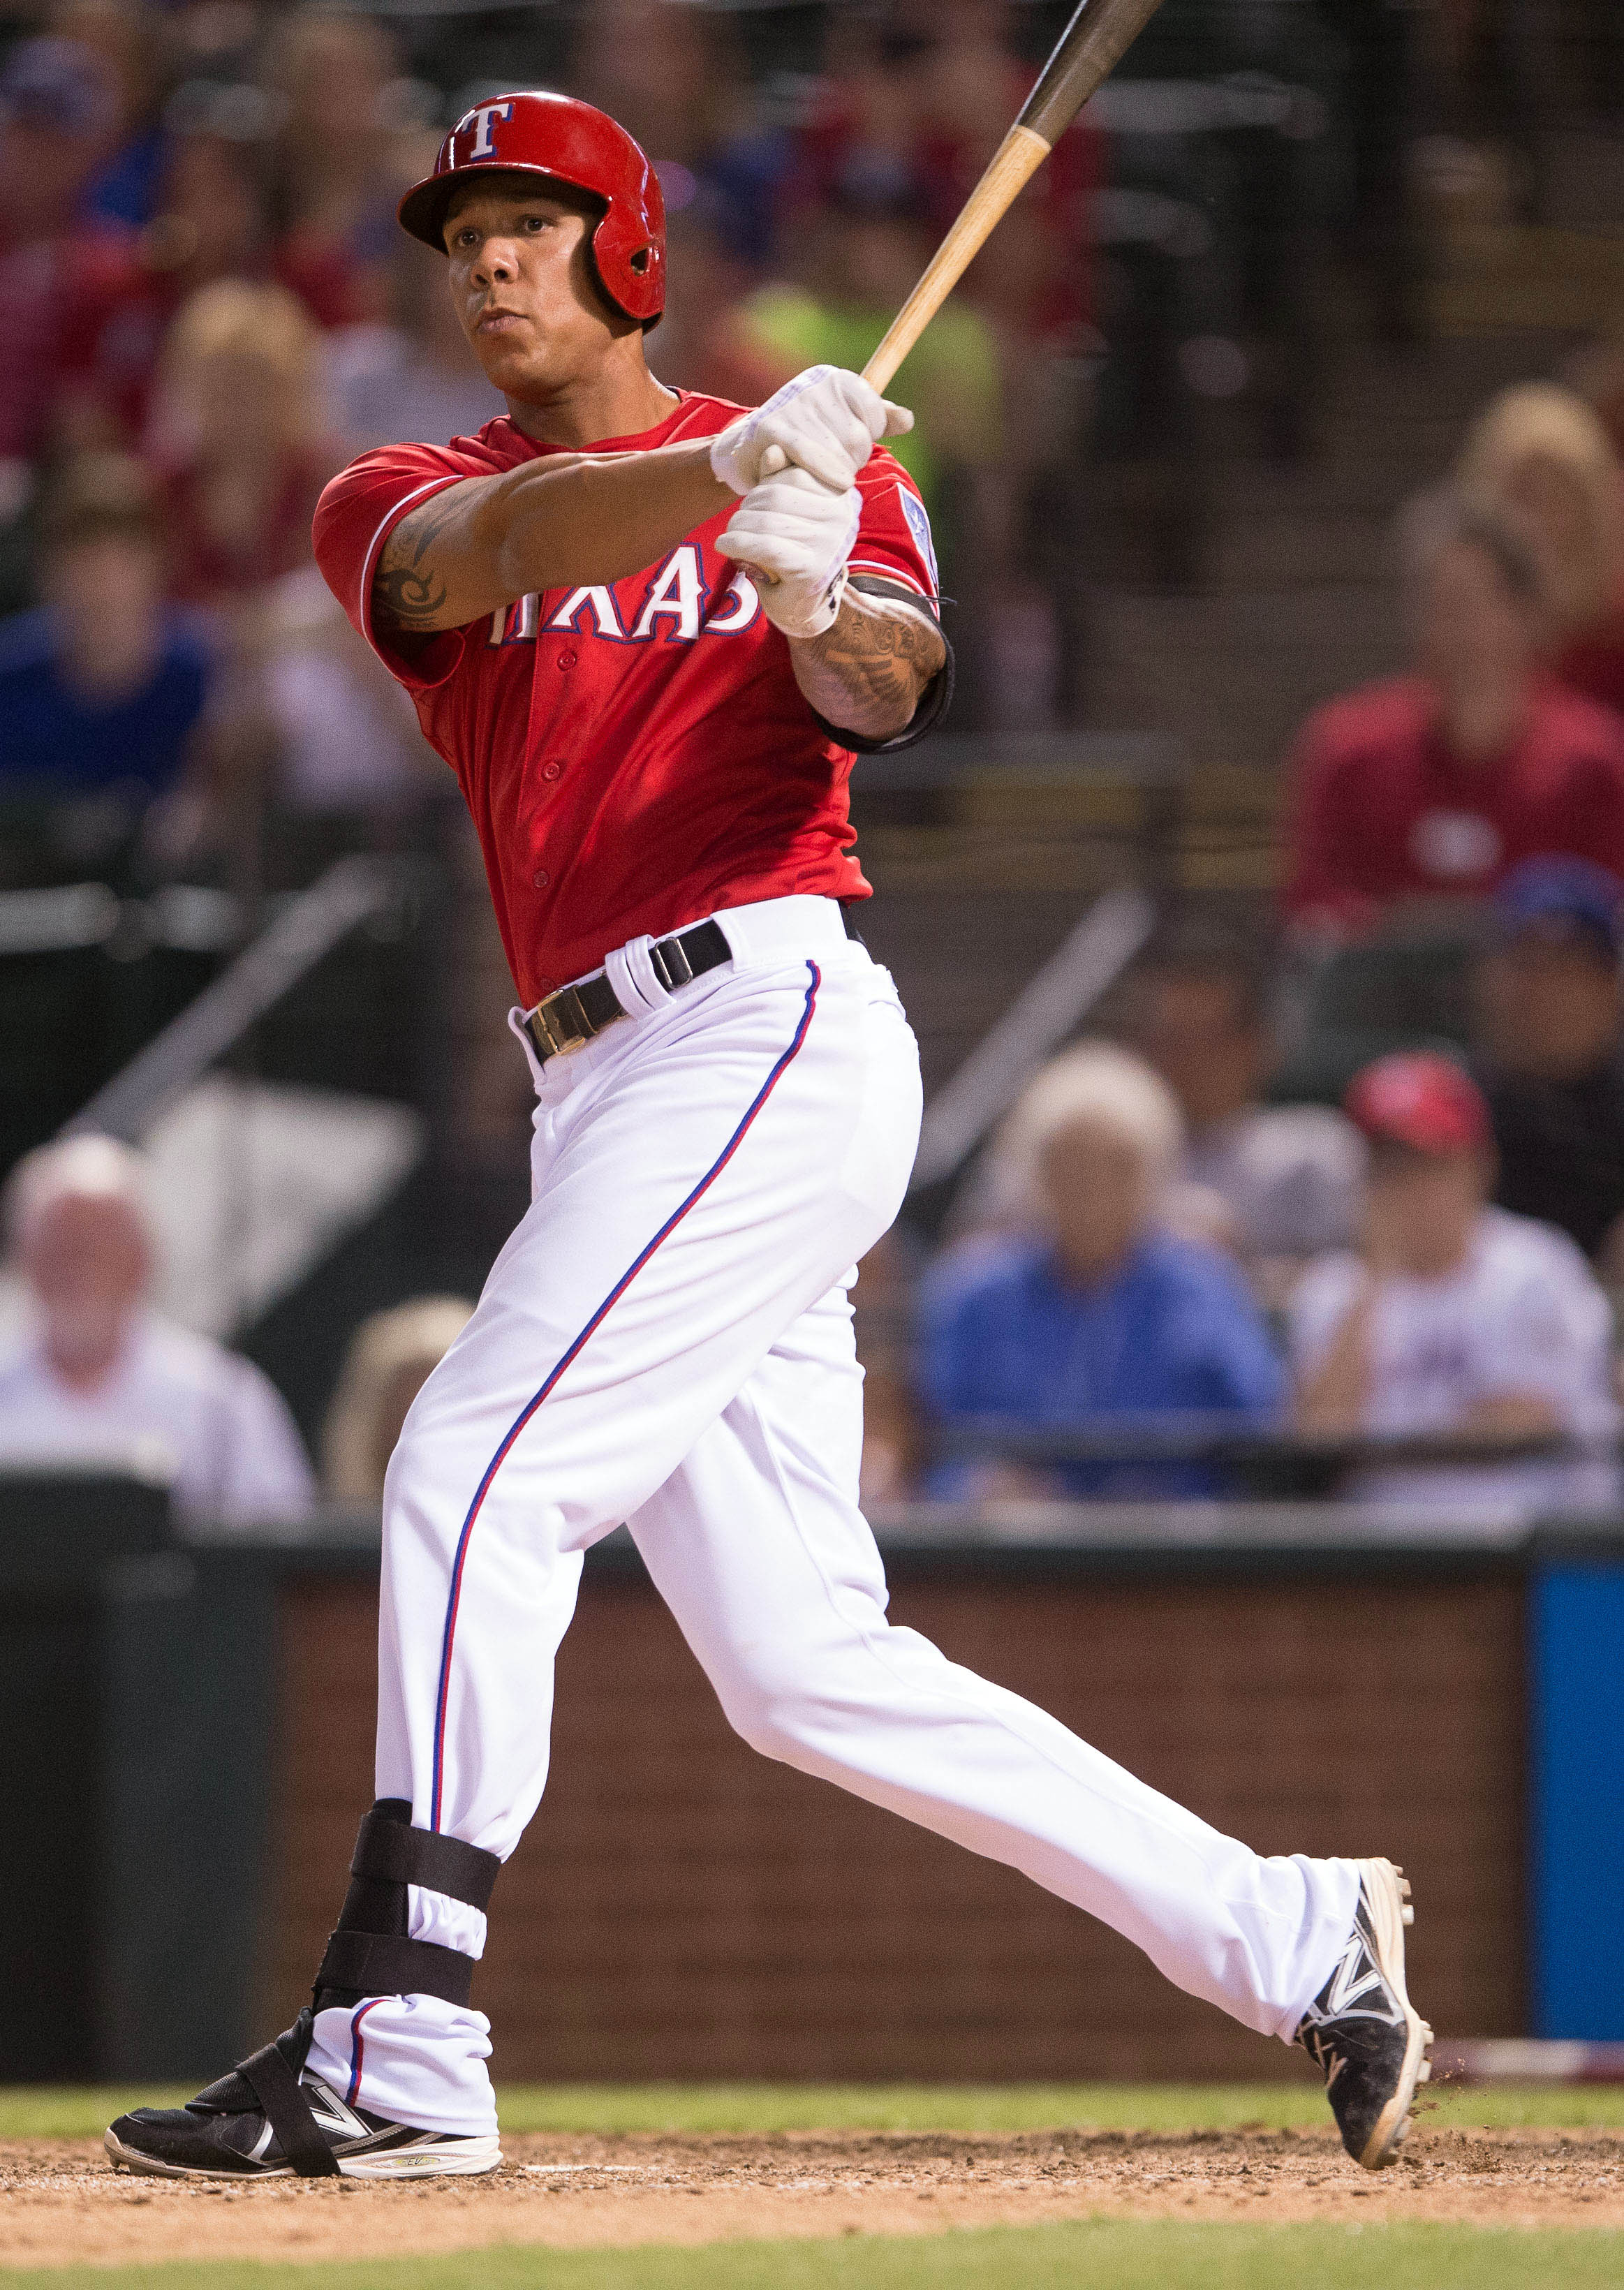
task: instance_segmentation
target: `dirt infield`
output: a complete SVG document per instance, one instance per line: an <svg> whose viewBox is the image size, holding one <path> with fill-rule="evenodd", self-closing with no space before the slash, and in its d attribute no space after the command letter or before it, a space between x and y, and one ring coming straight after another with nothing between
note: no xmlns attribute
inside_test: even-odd
<svg viewBox="0 0 1624 2290"><path fill-rule="evenodd" d="M282 2181L237 2187L138 2179L109 2169L98 2146L77 2141L11 2142L0 2147L0 2267L156 2262L173 2258L355 2259L455 2251L502 2243L579 2248L785 2237L937 2232L950 2227L1040 2224L1087 2215L1261 2222L1403 2220L1526 2226L1624 2226L1624 2132L1523 2130L1474 2134L1424 2127L1413 2130L1400 2166L1374 2179L1355 2170L1328 2134L1265 2131L1168 2136L1070 2131L993 2137L894 2134L686 2137L519 2135L505 2141L505 2166L490 2178L412 2186Z"/></svg>

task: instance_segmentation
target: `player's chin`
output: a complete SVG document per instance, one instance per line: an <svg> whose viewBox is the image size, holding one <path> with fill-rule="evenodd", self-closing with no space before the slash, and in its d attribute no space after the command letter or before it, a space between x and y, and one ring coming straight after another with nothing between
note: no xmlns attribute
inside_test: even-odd
<svg viewBox="0 0 1624 2290"><path fill-rule="evenodd" d="M473 348L487 380L504 394L522 397L547 388L551 365L545 345L538 344L532 330L527 326L500 333L475 332Z"/></svg>

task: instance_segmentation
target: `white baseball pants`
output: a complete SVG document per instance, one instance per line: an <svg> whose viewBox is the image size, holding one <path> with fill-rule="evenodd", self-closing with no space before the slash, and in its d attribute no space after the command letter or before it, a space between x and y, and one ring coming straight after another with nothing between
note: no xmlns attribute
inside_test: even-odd
<svg viewBox="0 0 1624 2290"><path fill-rule="evenodd" d="M883 1564L857 1503L862 1404L848 1296L855 1263L895 1217L912 1164L921 1109L916 1049L889 975L845 937L835 902L800 896L721 913L734 961L670 994L657 981L642 939L609 959L611 979L634 1017L538 1069L532 1205L496 1261L476 1313L412 1406L389 1469L385 1498L377 1795L411 1799L413 1821L507 1857L539 1805L547 1775L554 1655L573 1611L585 1550L623 1520L735 1729L757 1749L1016 1868L1134 1941L1171 1980L1260 2031L1289 2040L1345 1944L1357 1902L1349 1862L1259 1857L1134 1779L1037 1709L952 1663L916 1633L888 1625ZM486 2018L433 1998L405 1995L320 2014L310 2064L353 2103L425 2129L477 2135L495 2128ZM411 1888L412 1934L480 1954L484 1918L442 1895Z"/></svg>

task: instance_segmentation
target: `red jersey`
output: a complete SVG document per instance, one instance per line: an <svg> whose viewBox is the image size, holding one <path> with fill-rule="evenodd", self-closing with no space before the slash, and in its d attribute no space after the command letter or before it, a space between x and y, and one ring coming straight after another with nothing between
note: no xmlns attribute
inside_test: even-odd
<svg viewBox="0 0 1624 2290"><path fill-rule="evenodd" d="M1381 906L1405 896L1472 896L1491 891L1511 868L1526 857L1559 853L1593 860L1624 879L1624 726L1615 716L1549 680L1535 686L1523 737L1504 756L1476 765L1461 760L1445 745L1434 690L1418 677L1364 687L1316 711L1300 736L1293 763L1288 907L1293 913L1357 925L1378 919Z"/></svg>
<svg viewBox="0 0 1624 2290"><path fill-rule="evenodd" d="M797 893L851 900L870 893L852 853L847 787L855 753L822 725L796 685L788 640L766 619L750 580L716 545L732 511L725 506L654 566L610 585L533 594L468 627L438 635L409 661L372 624L371 589L382 542L404 512L459 479L504 471L549 452L503 417L445 448L408 444L365 453L326 487L314 524L316 561L353 622L413 697L425 736L456 773L477 828L508 957L525 1006L601 965L607 952L638 934L664 935L718 909ZM936 574L927 516L914 484L890 453L877 448L858 478L863 506L851 569L903 588L936 609ZM741 410L724 400L683 392L673 413L648 433L599 442L590 451L623 452L720 432Z"/></svg>

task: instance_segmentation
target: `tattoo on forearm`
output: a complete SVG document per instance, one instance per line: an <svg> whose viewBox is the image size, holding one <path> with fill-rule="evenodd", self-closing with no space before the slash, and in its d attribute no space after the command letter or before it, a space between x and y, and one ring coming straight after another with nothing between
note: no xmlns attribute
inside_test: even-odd
<svg viewBox="0 0 1624 2290"><path fill-rule="evenodd" d="M424 633L435 630L447 599L446 583L425 560L435 541L452 522L457 508L442 493L402 518L390 532L380 555L372 584L373 615L407 632Z"/></svg>
<svg viewBox="0 0 1624 2290"><path fill-rule="evenodd" d="M944 664L946 650L941 634L919 610L908 604L862 590L852 584L835 624L820 636L797 643L798 667L804 662L804 687L809 678L820 687L813 701L821 714L856 731L901 730L911 719L924 689Z"/></svg>

